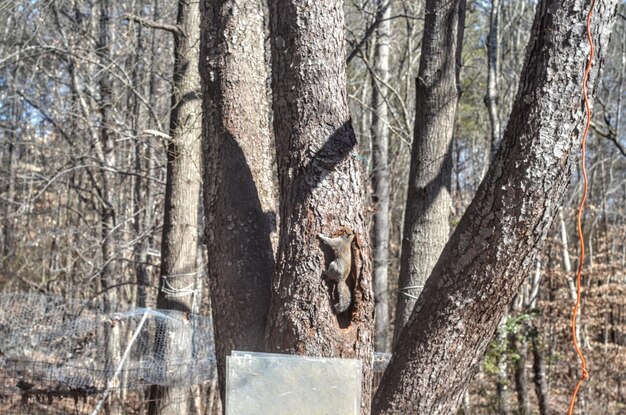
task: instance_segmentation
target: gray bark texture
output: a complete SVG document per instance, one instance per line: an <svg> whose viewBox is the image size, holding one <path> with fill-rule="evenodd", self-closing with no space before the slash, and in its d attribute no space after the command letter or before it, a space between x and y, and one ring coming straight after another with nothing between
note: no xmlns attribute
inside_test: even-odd
<svg viewBox="0 0 626 415"><path fill-rule="evenodd" d="M475 197L442 253L397 344L396 350L375 397L373 405L375 414L417 413L422 414L451 414L459 406L464 392L475 373L499 322L533 263L549 230L574 167L579 149L583 124L581 83L589 49L584 28L588 2L581 0L544 0L538 4L517 97L499 150ZM615 1L596 1L591 29L596 43L596 62L601 62L607 45L615 9ZM591 72L591 87L598 76L598 65Z"/></svg>
<svg viewBox="0 0 626 415"><path fill-rule="evenodd" d="M268 320L267 343L269 351L317 356L357 358L363 360L362 413L369 413L373 335L373 302L369 237L364 215L365 197L363 168L350 118L347 101L344 46L344 19L341 1L305 2L297 0L282 1L271 0L270 7L271 41L272 47L274 128L276 140L281 199L280 214L281 221L277 265L271 308ZM351 292L351 306L343 313L335 314L333 306L336 302L336 286L324 274L333 259L332 249L323 244L318 234L334 237L342 226L350 227L356 234L352 247L351 272L347 281Z"/></svg>
<svg viewBox="0 0 626 415"><path fill-rule="evenodd" d="M266 320L269 311L274 260L272 241L276 219L275 175L272 166L272 138L269 115L269 100L266 88L267 74L264 51L264 28L261 4L258 0L224 1L203 0L201 4L202 18L202 56L200 64L204 95L203 106L204 113L203 152L205 159L204 191L205 227L208 255L208 272L213 312L220 390L224 399L225 356L232 350L262 351L264 347Z"/></svg>
<svg viewBox="0 0 626 415"><path fill-rule="evenodd" d="M389 67L391 24L390 19L392 9L381 2L378 7L381 22L377 29L374 59L374 86L372 90L372 150L373 166L372 175L373 201L375 205L375 212L373 216L372 241L373 255L375 305L375 350L383 352L389 351L389 303L388 280L389 232L390 174L388 162L389 140L389 132L387 114L387 105L384 93L389 77Z"/></svg>
<svg viewBox="0 0 626 415"><path fill-rule="evenodd" d="M198 299L197 280L198 272L197 261L198 215L201 179L201 109L199 63L200 15L198 2L186 0L179 0L177 22L181 34L175 35L174 68L170 122L170 139L167 156L167 172L161 254L161 263L159 289L157 296L157 308L176 310L184 312L197 312L194 306ZM188 388L170 388L153 385L148 413L164 415L186 414L190 397ZM163 323L163 327L159 327L160 335L156 352L164 363L185 361L191 358L191 337L182 336L175 338L166 335L167 323Z"/></svg>
<svg viewBox="0 0 626 415"><path fill-rule="evenodd" d="M460 57L461 45L458 41L464 29L463 25L465 6L462 0L447 1L427 0L425 8L425 19L419 70L416 82L416 114L407 199L402 240L400 274L394 337L396 341L409 318L418 297L449 236L450 229L449 216L451 212L452 142L454 123L459 95L457 62Z"/></svg>

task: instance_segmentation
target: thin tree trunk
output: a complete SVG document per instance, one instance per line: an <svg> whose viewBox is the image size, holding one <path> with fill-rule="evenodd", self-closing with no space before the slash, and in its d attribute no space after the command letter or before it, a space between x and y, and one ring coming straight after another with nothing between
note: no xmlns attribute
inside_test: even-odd
<svg viewBox="0 0 626 415"><path fill-rule="evenodd" d="M568 287L570 299L575 302L577 296L576 291L575 276L572 272L571 262L569 254L567 231L561 207L558 214L562 253L563 269L566 274L566 279ZM581 339L580 325L581 307L579 307L576 317L577 321L576 328L576 338Z"/></svg>
<svg viewBox="0 0 626 415"><path fill-rule="evenodd" d="M378 6L381 22L377 29L376 44L374 58L374 71L372 95L373 121L372 119L373 169L372 174L373 196L375 207L375 212L373 216L372 241L373 259L374 289L376 306L375 313L375 350L385 352L389 351L389 309L388 276L389 248L389 219L390 185L388 158L389 146L389 132L387 116L387 105L384 94L389 77L389 65L391 26L389 18L391 14L391 7L385 7L381 1Z"/></svg>
<svg viewBox="0 0 626 415"><path fill-rule="evenodd" d="M100 199L102 205L100 209L101 223L101 234L102 266L100 278L101 287L98 291L105 289L115 282L117 267L115 256L115 238L114 234L115 224L115 205L113 199L113 189L115 177L113 172L116 163L114 139L112 128L113 124L112 105L112 82L111 77L107 70L103 70L99 79L99 98L98 107L100 115L99 142L95 143L101 168L100 173ZM105 0L99 0L99 19L97 53L101 68L108 68L111 51L110 38L110 18L109 3ZM115 291L110 291L106 296L112 303L116 301Z"/></svg>
<svg viewBox="0 0 626 415"><path fill-rule="evenodd" d="M519 415L531 415L528 390L526 365L528 358L528 347L526 339L526 323L522 323L523 325L517 332L512 335L511 342L513 349L514 355L516 355L515 368L515 384L518 406L518 411Z"/></svg>
<svg viewBox="0 0 626 415"><path fill-rule="evenodd" d="M173 310L190 313L194 311L197 294L197 277L198 273L197 254L199 200L201 181L201 109L199 63L200 15L198 3L188 0L179 0L178 6L177 25L182 33L175 35L174 68L170 122L170 138L167 157L167 173L161 255L161 268L159 288L157 296L157 308ZM157 328L156 355L162 363L162 369L167 371L170 364L174 365L192 361L192 334L190 329L179 330L176 336L168 335L168 322ZM149 414L187 414L190 397L188 386L167 387L154 385L151 390Z"/></svg>
<svg viewBox="0 0 626 415"><path fill-rule="evenodd" d="M147 286L149 285L148 262L149 239L146 232L151 220L150 216L151 210L149 195L149 182L144 187L144 180L141 176L142 166L145 155L142 150L143 144L139 138L140 130L140 101L135 93L130 92L129 107L132 108L130 123L132 127L132 133L135 138L133 164L138 176L134 178L132 212L134 236L138 239L133 247L135 275L137 284L136 293L136 306L141 307L147 307ZM133 32L136 37L137 49L133 56L131 78L132 88L136 91L140 90L140 82L142 77L139 71L140 54L142 53L144 39L141 25L137 24ZM140 9L143 5L132 7L136 10ZM147 175L151 172L146 169Z"/></svg>
<svg viewBox="0 0 626 415"><path fill-rule="evenodd" d="M463 0L446 1L428 0L425 7L425 23L420 64L416 85L416 115L402 243L400 275L394 337L396 342L408 321L417 299L449 236L450 228L449 221L452 205L450 194L452 177L452 135L460 90L458 65L462 48L462 39L465 4Z"/></svg>
<svg viewBox="0 0 626 415"><path fill-rule="evenodd" d="M508 340L506 332L506 322L508 314L505 314L499 324L496 334L497 347L499 351L498 355L497 366L498 371L497 376L496 385L498 412L501 415L507 415L510 413L509 398L508 365Z"/></svg>
<svg viewBox="0 0 626 415"><path fill-rule="evenodd" d="M15 251L13 231L12 206L16 201L16 166L17 162L16 135L15 133L18 129L19 116L18 103L15 90L16 85L13 84L12 99L9 104L11 125L7 129L7 153L4 160L8 177L8 184L6 192L3 211L4 215L3 219L2 242L2 256L0 259L0 269L5 271L5 266L11 263L11 254ZM16 69L13 76L17 77L18 72Z"/></svg>
<svg viewBox="0 0 626 415"><path fill-rule="evenodd" d="M272 46L274 129L276 134L277 156L281 197L281 220L276 279L268 321L267 344L270 351L315 356L358 358L363 361L362 400L362 414L369 413L373 343L373 303L369 238L364 215L365 198L363 168L350 118L347 102L344 50L344 18L341 1L303 2L296 0L271 0L270 17ZM323 276L333 258L333 253L323 246L318 234L333 235L343 226L350 227L356 234L351 257L352 266L348 282L351 304L347 311L335 315L335 284Z"/></svg>
<svg viewBox="0 0 626 415"><path fill-rule="evenodd" d="M99 281L98 292L105 292L104 299L105 312L110 304L119 303L116 289L107 290L107 288L115 284L118 272L115 244L116 214L114 194L116 161L115 142L113 131L113 84L109 70L102 70L98 81L99 95L98 108L100 117L98 139L95 144L100 169L99 174L100 223L102 262ZM105 68L110 67L111 52L110 3L105 0L98 0L98 34L96 52L100 67ZM108 360L106 364L108 370L112 371L121 359L121 335L119 327L115 327L105 332L107 348L105 352ZM121 393L117 391L110 395L107 403L109 414L116 414L121 413Z"/></svg>
<svg viewBox="0 0 626 415"><path fill-rule="evenodd" d="M549 396L547 379L545 365L545 360L543 355L544 349L541 344L538 332L535 327L531 332L533 360L533 370L535 390L539 405L539 411L540 415L548 415L549 411Z"/></svg>
<svg viewBox="0 0 626 415"><path fill-rule="evenodd" d="M584 30L572 30L584 21L588 3L583 0L545 0L538 4L518 94L501 146L491 167L432 272L401 337L374 400L374 414L408 413L447 414L456 410L469 383L475 373L499 322L522 283L549 230L572 172L580 139L582 131L582 111L571 112L572 103L581 101L582 62L586 62L588 48ZM615 1L597 1L591 26L598 52L597 61L601 63L611 29ZM598 69L595 65L590 80L597 79Z"/></svg>
<svg viewBox="0 0 626 415"><path fill-rule="evenodd" d="M487 83L487 92L485 96L485 101L488 111L491 129L491 145L489 159L490 163L495 156L500 142L500 123L498 107L498 88L497 84L498 76L497 64L498 52L498 33L499 11L499 0L492 0L489 23L489 32L487 42L487 56L488 60Z"/></svg>
<svg viewBox="0 0 626 415"><path fill-rule="evenodd" d="M232 350L260 351L264 349L265 326L270 304L272 275L274 271L274 259L272 241L277 219L274 170L272 166L272 138L269 116L269 100L265 84L268 75L265 62L263 16L261 2L257 0L244 0L236 2L203 0L201 4L202 16L202 58L201 62L204 99L203 151L205 159L204 190L205 230L208 254L208 271L213 312L220 391L224 402L225 358Z"/></svg>

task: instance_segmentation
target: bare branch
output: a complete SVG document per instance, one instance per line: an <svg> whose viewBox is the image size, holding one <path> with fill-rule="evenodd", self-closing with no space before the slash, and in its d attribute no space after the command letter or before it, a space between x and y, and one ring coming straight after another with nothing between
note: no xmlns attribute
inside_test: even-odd
<svg viewBox="0 0 626 415"><path fill-rule="evenodd" d="M366 42L371 36L379 25L382 23L385 10L391 6L391 0L389 0L386 4L379 8L378 12L377 10L375 21L366 29L365 33L361 39L353 49L347 58L345 63L349 63L360 51L363 46Z"/></svg>
<svg viewBox="0 0 626 415"><path fill-rule="evenodd" d="M169 32L176 36L185 36L181 28L176 25L172 25L170 24L157 22L138 16L127 13L123 14L123 18L128 20L133 21L147 27L155 29L164 30Z"/></svg>

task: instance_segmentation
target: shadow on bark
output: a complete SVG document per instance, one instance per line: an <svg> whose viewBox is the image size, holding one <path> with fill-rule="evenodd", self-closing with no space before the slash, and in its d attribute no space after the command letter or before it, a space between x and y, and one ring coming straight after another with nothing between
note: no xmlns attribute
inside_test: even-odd
<svg viewBox="0 0 626 415"><path fill-rule="evenodd" d="M225 358L233 349L249 351L263 351L265 326L270 304L272 280L275 265L270 235L275 225L275 213L263 211L253 174L244 152L235 138L220 121L220 126L209 133L220 131L209 141L205 132L205 215L207 222L205 227L208 255L208 268L219 379L220 384L225 385ZM224 386L220 390L224 400Z"/></svg>
<svg viewBox="0 0 626 415"><path fill-rule="evenodd" d="M298 207L302 206L315 189L333 169L341 163L351 152L356 147L357 143L351 121L349 120L340 127L329 137L321 148L313 153L312 156L300 174L294 185L298 191L292 205ZM360 156L354 154L355 158Z"/></svg>
<svg viewBox="0 0 626 415"><path fill-rule="evenodd" d="M350 119L336 130L328 138L320 149L314 152L296 182L295 187L297 191L292 205L298 210L302 206L306 205L306 200L331 172L346 159L357 146L357 142ZM356 281L355 276L358 271L356 267L356 261L353 261L350 275L347 282L353 295L353 302L346 311L336 316L340 328L345 329L349 327L352 319L352 313L355 308L355 297ZM336 296L336 284L325 278L324 280L328 294L327 298L331 309ZM326 269L334 257L331 249L319 241L320 250L324 253L324 269ZM360 157L357 153L352 153L352 157ZM285 212L281 217L286 217ZM353 259L354 257L354 245L353 247Z"/></svg>

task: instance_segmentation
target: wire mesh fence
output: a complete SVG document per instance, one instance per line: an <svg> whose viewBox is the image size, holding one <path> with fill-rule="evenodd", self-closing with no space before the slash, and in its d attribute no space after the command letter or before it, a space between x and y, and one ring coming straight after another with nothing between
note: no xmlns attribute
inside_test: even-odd
<svg viewBox="0 0 626 415"><path fill-rule="evenodd" d="M164 405L164 395L170 408L180 408L168 413L213 414L218 404L217 378L212 323L209 317L172 311L155 310L98 301L72 300L39 294L0 294L0 414L145 414L156 405ZM374 357L374 387L378 383L389 360L390 354L376 353Z"/></svg>
<svg viewBox="0 0 626 415"><path fill-rule="evenodd" d="M149 404L151 384L165 388L177 388L179 397L197 408L192 413L201 413L202 406L196 402L215 377L215 362L211 321L208 317L172 311L155 310L97 302L70 300L50 296L27 294L2 294L0 298L0 413L33 414L82 413L141 413Z"/></svg>

